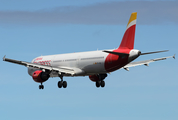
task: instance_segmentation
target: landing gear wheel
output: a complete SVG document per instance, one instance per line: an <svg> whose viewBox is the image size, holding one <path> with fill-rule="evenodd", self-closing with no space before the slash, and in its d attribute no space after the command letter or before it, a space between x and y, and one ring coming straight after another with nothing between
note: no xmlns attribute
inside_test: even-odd
<svg viewBox="0 0 178 120"><path fill-rule="evenodd" d="M63 83L61 82L63 81L59 81L58 83L58 87L61 88Z"/></svg>
<svg viewBox="0 0 178 120"><path fill-rule="evenodd" d="M43 85L39 85L39 89L44 89L44 86Z"/></svg>
<svg viewBox="0 0 178 120"><path fill-rule="evenodd" d="M97 88L100 87L100 81L96 81L96 86Z"/></svg>
<svg viewBox="0 0 178 120"><path fill-rule="evenodd" d="M100 85L102 86L100 87L104 87L105 85L105 81L101 81Z"/></svg>
<svg viewBox="0 0 178 120"><path fill-rule="evenodd" d="M63 88L66 88L67 86L67 82L65 81L64 80L62 86L63 84Z"/></svg>
<svg viewBox="0 0 178 120"><path fill-rule="evenodd" d="M67 86L67 82L65 81L59 81L58 83L58 87L61 88L63 87L64 88L68 87Z"/></svg>

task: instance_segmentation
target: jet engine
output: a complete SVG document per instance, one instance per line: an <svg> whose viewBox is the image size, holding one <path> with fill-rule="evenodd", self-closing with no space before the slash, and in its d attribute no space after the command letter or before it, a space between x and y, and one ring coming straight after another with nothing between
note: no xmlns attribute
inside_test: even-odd
<svg viewBox="0 0 178 120"><path fill-rule="evenodd" d="M94 82L99 81L99 76L97 75L89 75L89 79Z"/></svg>
<svg viewBox="0 0 178 120"><path fill-rule="evenodd" d="M42 83L49 79L50 75L47 73L42 71L42 70L38 70L34 72L32 76L33 80L36 82Z"/></svg>
<svg viewBox="0 0 178 120"><path fill-rule="evenodd" d="M100 74L96 75L89 75L90 80L94 82L101 80L104 80L107 76L107 74Z"/></svg>

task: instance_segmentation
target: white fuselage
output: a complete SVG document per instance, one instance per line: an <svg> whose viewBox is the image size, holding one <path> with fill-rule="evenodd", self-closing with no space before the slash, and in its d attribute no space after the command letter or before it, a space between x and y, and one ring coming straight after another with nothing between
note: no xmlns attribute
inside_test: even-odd
<svg viewBox="0 0 178 120"><path fill-rule="evenodd" d="M36 58L32 60L32 63L38 63L36 64L46 65L59 68L61 67L64 68L70 68L74 69L77 74L74 75L77 76L83 76L96 74L107 73L111 71L107 71L105 67L106 62L111 62L108 64L112 64L112 57L111 60L107 61L106 60L107 56L108 58L109 53L104 52L100 50L97 51L83 52L74 53L62 54L45 56L41 56ZM28 72L32 77L33 72L34 72L38 69L34 68L28 68ZM58 75L59 74L55 72L51 72L50 77L57 77ZM138 51L139 50L131 50L130 53L133 53L133 51L136 51L136 55ZM129 58L128 60L127 58L127 63L130 62ZM109 50L112 51L114 50ZM130 55L129 57L131 57Z"/></svg>

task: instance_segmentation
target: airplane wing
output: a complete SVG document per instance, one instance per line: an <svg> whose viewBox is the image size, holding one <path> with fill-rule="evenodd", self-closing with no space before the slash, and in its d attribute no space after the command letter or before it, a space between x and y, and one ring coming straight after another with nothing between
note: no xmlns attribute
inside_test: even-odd
<svg viewBox="0 0 178 120"><path fill-rule="evenodd" d="M168 58L174 58L175 60L175 56L176 55L172 56L160 58L148 60L135 62L132 62L128 64L123 67L125 70L129 71L129 67L133 67L141 65L149 66L149 63L157 61L164 60Z"/></svg>
<svg viewBox="0 0 178 120"><path fill-rule="evenodd" d="M15 60L13 59L5 58L5 55L3 58L3 61L5 61L21 65L28 67L38 68L44 71L46 70L51 71L55 71L59 73L60 74L67 74L72 75L76 74L76 70L78 72L82 72L79 70L76 69L78 68L75 69L63 67L56 67L44 65L42 65L34 63L27 62Z"/></svg>

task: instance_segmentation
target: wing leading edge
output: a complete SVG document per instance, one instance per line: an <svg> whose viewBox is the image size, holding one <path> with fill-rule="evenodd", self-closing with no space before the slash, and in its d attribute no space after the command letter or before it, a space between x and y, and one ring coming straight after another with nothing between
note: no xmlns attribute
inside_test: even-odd
<svg viewBox="0 0 178 120"><path fill-rule="evenodd" d="M34 63L27 62L15 60L13 59L5 58L5 55L3 58L3 61L9 62L25 66L27 67L38 68L45 71L46 70L51 71L55 71L59 74L67 74L73 76L79 74L83 74L81 73L85 72L77 68L60 67L56 67L44 65L42 65Z"/></svg>

